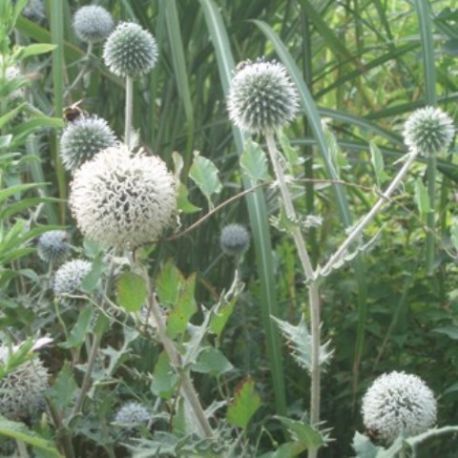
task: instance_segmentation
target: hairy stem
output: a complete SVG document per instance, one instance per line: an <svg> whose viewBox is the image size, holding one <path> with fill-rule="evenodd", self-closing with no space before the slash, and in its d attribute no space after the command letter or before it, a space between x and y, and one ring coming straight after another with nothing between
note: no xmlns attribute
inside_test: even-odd
<svg viewBox="0 0 458 458"><path fill-rule="evenodd" d="M429 210L427 216L427 224L428 230L426 238L426 266L428 275L432 275L434 269L435 247L435 237L434 233L435 221L435 193L436 171L436 158L435 154L430 154L428 160L427 173L429 204Z"/></svg>
<svg viewBox="0 0 458 458"><path fill-rule="evenodd" d="M304 273L308 284L308 292L310 315L311 351L311 382L310 405L310 421L311 425L317 427L320 420L320 363L319 359L320 343L320 308L318 283L315 279L313 268L298 221L297 215L295 211L292 198L286 183L285 177L274 137L273 132L265 132L267 148L278 183L287 218L294 224L291 232ZM314 458L317 454L317 450L309 450L309 458Z"/></svg>
<svg viewBox="0 0 458 458"><path fill-rule="evenodd" d="M130 150L131 146L132 123L133 103L133 81L132 77L128 76L126 78L126 89L125 112L125 131L124 135L125 139L125 143Z"/></svg>

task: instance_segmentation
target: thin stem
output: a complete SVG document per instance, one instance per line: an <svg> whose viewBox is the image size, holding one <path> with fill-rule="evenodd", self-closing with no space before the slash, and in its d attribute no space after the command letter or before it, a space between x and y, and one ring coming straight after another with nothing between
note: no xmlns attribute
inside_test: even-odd
<svg viewBox="0 0 458 458"><path fill-rule="evenodd" d="M193 412L201 435L203 437L212 437L214 434L205 414L199 398L189 374L186 369L182 367L181 357L173 341L168 336L166 332L166 327L162 312L156 300L147 271L143 267L142 272L147 285L148 293L148 306L157 327L158 336L171 363L176 369L181 377L181 385L180 389L183 397Z"/></svg>
<svg viewBox="0 0 458 458"><path fill-rule="evenodd" d="M78 84L83 77L84 77L88 70L90 61L90 57L92 53L93 47L93 43L89 43L85 54L81 60L83 64L83 65L80 71L71 84L65 92L64 97L67 97L73 90Z"/></svg>
<svg viewBox="0 0 458 458"><path fill-rule="evenodd" d="M426 266L428 275L432 275L434 269L435 247L434 226L435 228L435 193L436 171L436 154L430 154L428 158L427 173L429 204L429 210L427 216L427 226L429 230L427 233L426 244Z"/></svg>
<svg viewBox="0 0 458 458"><path fill-rule="evenodd" d="M314 273L311 261L305 243L302 233L298 224L298 219L294 207L292 197L287 186L282 166L279 161L280 157L279 153L277 149L273 132L266 131L265 134L268 151L278 183L287 218L294 224L291 232L308 285L308 292L310 315L311 351L311 367L310 371L311 375L310 410L310 425L317 427L320 421L320 363L319 359L320 343L320 312L319 289ZM313 458L317 456L317 449L310 449L308 457Z"/></svg>
<svg viewBox="0 0 458 458"><path fill-rule="evenodd" d="M352 230L348 237L344 241L337 250L331 257L326 264L321 270L321 274L326 275L332 270L335 265L339 263L346 254L348 249L360 235L364 229L372 220L397 188L408 171L411 165L415 160L417 155L416 151L412 151L407 156L405 163L388 187L376 203L371 209Z"/></svg>
<svg viewBox="0 0 458 458"><path fill-rule="evenodd" d="M19 458L29 458L29 454L28 453L27 448L24 442L19 440L16 440L17 447L18 451Z"/></svg>
<svg viewBox="0 0 458 458"><path fill-rule="evenodd" d="M126 78L126 89L125 112L125 133L124 135L125 139L125 143L130 150L131 146L132 123L133 103L133 81L132 77L128 76Z"/></svg>

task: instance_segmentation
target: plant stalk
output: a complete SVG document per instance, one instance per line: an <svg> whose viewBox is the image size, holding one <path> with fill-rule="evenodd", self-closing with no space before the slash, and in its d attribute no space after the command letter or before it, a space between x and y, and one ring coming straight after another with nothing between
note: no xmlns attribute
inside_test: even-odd
<svg viewBox="0 0 458 458"><path fill-rule="evenodd" d="M429 200L429 210L427 216L427 224L428 230L426 238L426 260L427 274L432 275L434 269L435 247L435 237L434 233L435 223L435 193L436 171L436 154L430 154L428 158L427 171L428 192Z"/></svg>
<svg viewBox="0 0 458 458"><path fill-rule="evenodd" d="M125 143L128 149L132 148L131 147L132 125L133 103L133 78L127 75L126 80L126 89L125 112L125 134L124 132Z"/></svg>
<svg viewBox="0 0 458 458"><path fill-rule="evenodd" d="M294 224L291 232L306 279L307 279L310 316L311 350L311 382L310 405L310 424L316 428L320 421L320 363L319 359L320 343L320 312L319 289L317 281L316 281L313 268L298 221L297 215L295 211L292 198L287 186L283 169L279 161L280 156L276 146L274 135L272 131L266 131L265 135L268 151L278 183L287 218ZM313 449L309 451L309 458L314 458L317 454L317 450Z"/></svg>

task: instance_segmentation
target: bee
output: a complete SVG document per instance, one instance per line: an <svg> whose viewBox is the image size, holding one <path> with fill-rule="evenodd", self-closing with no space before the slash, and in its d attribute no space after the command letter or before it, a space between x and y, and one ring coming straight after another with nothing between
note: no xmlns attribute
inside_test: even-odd
<svg viewBox="0 0 458 458"><path fill-rule="evenodd" d="M82 102L82 99L68 106L63 109L63 116L66 121L70 123L75 121L79 119L80 117L84 116L85 112L84 111L80 106Z"/></svg>
<svg viewBox="0 0 458 458"><path fill-rule="evenodd" d="M374 429L368 428L367 430L366 428L365 434L371 441L377 443L380 438L379 435L378 431Z"/></svg>
<svg viewBox="0 0 458 458"><path fill-rule="evenodd" d="M250 59L247 59L240 62L236 65L235 70L236 73L242 70L243 69L247 66L253 63L252 62Z"/></svg>

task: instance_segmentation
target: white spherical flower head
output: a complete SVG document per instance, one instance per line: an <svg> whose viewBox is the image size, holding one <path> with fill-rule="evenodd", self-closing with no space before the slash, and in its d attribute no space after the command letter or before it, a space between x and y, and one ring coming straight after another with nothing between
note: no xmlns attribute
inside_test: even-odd
<svg viewBox="0 0 458 458"><path fill-rule="evenodd" d="M114 24L111 14L103 7L95 5L88 5L78 9L75 14L73 20L73 27L78 38L82 41L89 43L95 43L105 40L113 30Z"/></svg>
<svg viewBox="0 0 458 458"><path fill-rule="evenodd" d="M110 146L114 146L117 142L115 135L104 119L94 116L89 117L83 117L75 121L68 124L64 130L60 142L60 153L63 165L67 171L74 171L80 167L83 163L92 158L100 151Z"/></svg>
<svg viewBox="0 0 458 458"><path fill-rule="evenodd" d="M246 228L239 224L231 224L224 227L221 233L220 238L220 244L221 248L226 254L234 256L239 255L243 253L248 249L250 241L249 234Z"/></svg>
<svg viewBox="0 0 458 458"><path fill-rule="evenodd" d="M68 295L77 295L82 293L82 281L91 270L92 264L85 260L80 260L78 259L69 261L62 265L56 272L53 286L54 294L61 299L63 303L69 305L78 303L78 300L65 297Z"/></svg>
<svg viewBox="0 0 458 458"><path fill-rule="evenodd" d="M45 393L48 387L48 373L41 360L37 356L31 360L24 363L14 369L0 380L0 414L11 420L21 420L33 415L43 408L45 397ZM6 346L0 346L0 362L3 364L7 361L10 351Z"/></svg>
<svg viewBox="0 0 458 458"><path fill-rule="evenodd" d="M383 374L374 381L363 397L362 406L363 421L366 428L372 431L382 440L390 444L401 434L407 437L422 433L435 424L437 408L433 393L423 381L417 376L394 371L388 374Z"/></svg>
<svg viewBox="0 0 458 458"><path fill-rule="evenodd" d="M124 145L106 149L98 154L93 160L85 163L76 173L71 185L70 206L80 229L84 235L106 247L115 247L133 249L142 244L158 240L164 230L172 224L176 211L177 200L175 179L168 171L165 164L159 157L140 154L131 154Z"/></svg>
<svg viewBox="0 0 458 458"><path fill-rule="evenodd" d="M407 120L404 126L403 136L405 144L410 148L424 155L432 155L448 149L453 139L455 132L455 128L453 122L450 117L439 108L427 107L415 111Z"/></svg>
<svg viewBox="0 0 458 458"><path fill-rule="evenodd" d="M228 101L229 116L236 126L248 132L257 133L275 130L289 123L295 116L299 107L297 90L290 79L284 66L276 62L257 61L244 64L236 73L232 81Z"/></svg>
<svg viewBox="0 0 458 458"><path fill-rule="evenodd" d="M146 30L136 23L125 22L119 24L108 38L104 46L103 57L106 64L113 73L122 77L136 77L148 72L155 66L158 56L158 47L155 38Z"/></svg>
<svg viewBox="0 0 458 458"><path fill-rule="evenodd" d="M137 402L132 401L125 404L120 408L116 414L114 421L117 424L128 429L133 429L142 425L146 426L151 419L151 415L145 406Z"/></svg>
<svg viewBox="0 0 458 458"><path fill-rule="evenodd" d="M61 230L53 230L44 233L39 237L37 251L39 256L43 261L56 264L62 262L68 254L70 250L70 246L68 242L68 236L66 232Z"/></svg>

